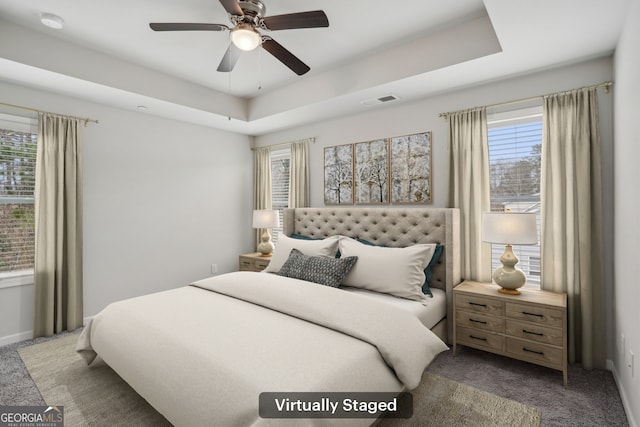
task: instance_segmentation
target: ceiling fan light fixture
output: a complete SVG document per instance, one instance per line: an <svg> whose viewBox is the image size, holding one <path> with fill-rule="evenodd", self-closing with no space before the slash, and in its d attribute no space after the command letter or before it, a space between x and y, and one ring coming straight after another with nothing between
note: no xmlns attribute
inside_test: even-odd
<svg viewBox="0 0 640 427"><path fill-rule="evenodd" d="M230 37L233 44L241 50L245 51L249 51L253 50L259 46L261 42L261 36L250 24L242 23L231 30Z"/></svg>

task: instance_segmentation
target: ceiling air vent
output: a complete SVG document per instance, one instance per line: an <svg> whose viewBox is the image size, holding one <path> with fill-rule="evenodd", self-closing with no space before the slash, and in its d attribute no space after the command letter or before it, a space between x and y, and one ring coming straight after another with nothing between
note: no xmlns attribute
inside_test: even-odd
<svg viewBox="0 0 640 427"><path fill-rule="evenodd" d="M391 94L376 98L361 101L361 104L365 106L372 106L376 105L397 100L399 97L395 95Z"/></svg>

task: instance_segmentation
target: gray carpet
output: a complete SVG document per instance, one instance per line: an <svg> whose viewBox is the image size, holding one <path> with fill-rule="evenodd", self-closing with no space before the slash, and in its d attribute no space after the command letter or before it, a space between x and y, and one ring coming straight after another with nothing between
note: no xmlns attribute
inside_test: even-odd
<svg viewBox="0 0 640 427"><path fill-rule="evenodd" d="M429 372L524 404L539 409L542 415L542 426L628 426L620 399L611 372L596 370L586 371L577 366L571 366L569 372L569 389L562 388L562 376L560 372L475 350L462 347L454 358L450 352L442 353L429 368ZM19 348L50 340L40 338L0 347L0 405L43 405L44 401L17 352Z"/></svg>
<svg viewBox="0 0 640 427"><path fill-rule="evenodd" d="M428 371L494 394L514 400L539 409L542 413L542 426L575 427L619 426L629 426L618 390L611 372L604 370L586 370L577 365L570 365L568 375L568 388L563 388L562 372L477 350L459 345L456 356L451 355L451 351L440 354L430 366Z"/></svg>

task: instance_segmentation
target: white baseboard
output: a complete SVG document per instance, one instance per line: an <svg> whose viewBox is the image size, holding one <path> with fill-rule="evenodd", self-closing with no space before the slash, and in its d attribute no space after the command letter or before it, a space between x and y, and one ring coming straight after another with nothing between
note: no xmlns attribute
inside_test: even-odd
<svg viewBox="0 0 640 427"><path fill-rule="evenodd" d="M29 331L26 331L11 335L0 337L0 346L2 346L15 343L33 338L33 330Z"/></svg>
<svg viewBox="0 0 640 427"><path fill-rule="evenodd" d="M33 338L33 332L32 330L26 331L6 336L0 337L0 346L8 345ZM94 316L91 316L83 318L83 326L85 326Z"/></svg>
<svg viewBox="0 0 640 427"><path fill-rule="evenodd" d="M633 406L630 401L626 395L625 391L620 385L620 381L615 365L611 360L607 360L607 367L611 366L611 370L613 374L614 379L621 398L622 402L630 427L640 427L640 426L636 421L634 417L634 413L632 411Z"/></svg>

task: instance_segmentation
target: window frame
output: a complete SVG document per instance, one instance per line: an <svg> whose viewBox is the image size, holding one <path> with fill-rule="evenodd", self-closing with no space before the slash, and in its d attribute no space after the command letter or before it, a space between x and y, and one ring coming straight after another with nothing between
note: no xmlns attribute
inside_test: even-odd
<svg viewBox="0 0 640 427"><path fill-rule="evenodd" d="M288 207L288 202L290 179L290 169L291 151L289 147L287 147L271 151L272 189L272 209L277 210L280 221L280 227L275 227L271 229L272 241L276 245L279 234L283 232L283 217L284 209ZM286 167L286 175L283 174L282 181L275 180L274 168L277 161L287 161ZM282 199L276 198L279 192L275 191L277 185L281 185L286 188L286 202L284 196Z"/></svg>
<svg viewBox="0 0 640 427"><path fill-rule="evenodd" d="M30 133L36 136L38 131L37 121L37 117L26 117L8 113L0 112L0 128L17 132ZM30 285L34 284L34 268L0 272L0 289ZM6 199L16 199L23 203L35 204L35 184L33 196L0 196ZM35 251L35 241L33 250Z"/></svg>
<svg viewBox="0 0 640 427"><path fill-rule="evenodd" d="M536 212L538 245L513 245L514 252L519 258L518 267L524 271L527 277L527 282L524 286L533 289L540 289L542 272L540 264L541 254L540 227L541 215L540 208L542 201L540 192L535 195L494 196L490 188L491 211L499 211L495 206L501 203L504 208L511 204L515 212ZM491 131L499 128L524 127L536 123L536 133L539 126L539 142L532 145L529 154L518 154L511 157L496 156L511 161L516 161L533 157L532 152L534 146L542 143L542 102L538 102L534 104L510 106L500 111L487 111L487 123L490 177L492 182L494 178L492 174L492 150ZM503 245L491 244L491 261L492 271L501 265L499 258L505 249ZM517 135L514 141L514 153L519 151ZM540 179L540 170L538 170L538 179ZM531 271L532 267L538 268ZM537 156L541 156L541 151Z"/></svg>

